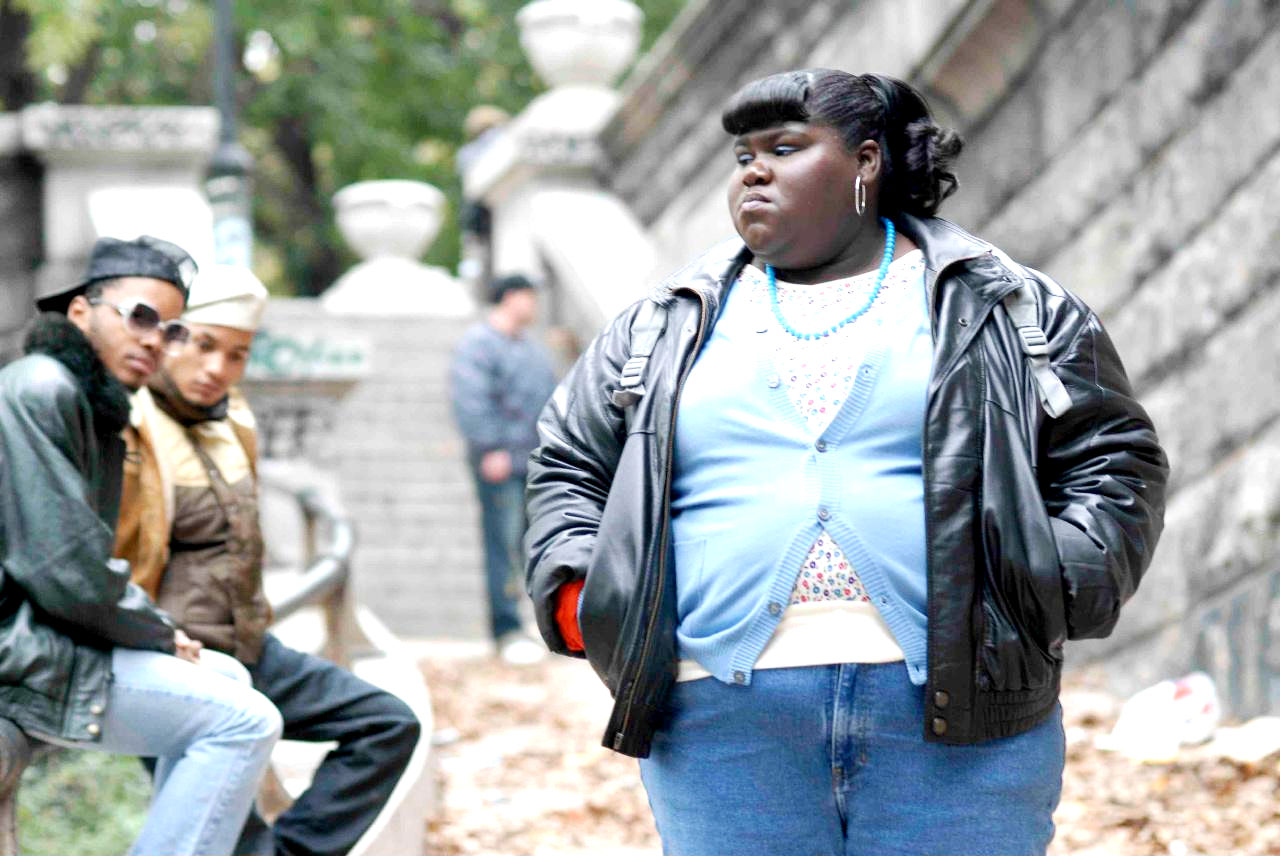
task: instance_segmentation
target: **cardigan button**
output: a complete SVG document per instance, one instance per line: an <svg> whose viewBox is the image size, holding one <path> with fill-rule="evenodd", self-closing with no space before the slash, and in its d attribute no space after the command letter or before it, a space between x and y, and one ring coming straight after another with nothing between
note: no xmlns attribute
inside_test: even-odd
<svg viewBox="0 0 1280 856"><path fill-rule="evenodd" d="M90 706L89 711L91 715L97 716L101 716L104 712L104 708L102 704L95 703Z"/></svg>
<svg viewBox="0 0 1280 856"><path fill-rule="evenodd" d="M781 605L776 602L771 602L768 606L768 611L770 615L776 616L780 614L782 610Z"/></svg>
<svg viewBox="0 0 1280 856"><path fill-rule="evenodd" d="M828 448L826 441L820 439L816 442L815 447L818 452L826 452Z"/></svg>
<svg viewBox="0 0 1280 856"><path fill-rule="evenodd" d="M767 385L771 388L776 388L780 386L781 382L780 376L776 374L770 374L766 379Z"/></svg>
<svg viewBox="0 0 1280 856"><path fill-rule="evenodd" d="M944 718L936 717L932 721L931 727L934 735L938 736L942 736L946 734L948 726L947 722Z"/></svg>
<svg viewBox="0 0 1280 856"><path fill-rule="evenodd" d="M950 699L949 694L945 691L936 691L934 698L934 704L939 709L945 709L949 704Z"/></svg>
<svg viewBox="0 0 1280 856"><path fill-rule="evenodd" d="M746 683L746 677L744 672L740 671L735 671L733 674L733 679L735 683L740 685Z"/></svg>
<svg viewBox="0 0 1280 856"><path fill-rule="evenodd" d="M95 737L99 736L101 730L100 726L96 723L91 723L86 726L86 730L90 735Z"/></svg>
<svg viewBox="0 0 1280 856"><path fill-rule="evenodd" d="M824 521L824 522L829 520L831 516L830 512L825 508L820 508L817 514L819 520Z"/></svg>

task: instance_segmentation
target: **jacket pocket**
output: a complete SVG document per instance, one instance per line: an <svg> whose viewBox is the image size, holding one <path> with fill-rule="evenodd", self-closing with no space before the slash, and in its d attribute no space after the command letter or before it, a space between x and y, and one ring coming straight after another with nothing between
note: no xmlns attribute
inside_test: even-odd
<svg viewBox="0 0 1280 856"><path fill-rule="evenodd" d="M1047 511L1038 502L1022 504L1023 511L1015 521L1006 521L1016 527L1014 532L1000 531L990 524L984 532L987 568L984 602L1007 617L1007 623L1048 659L1061 661L1067 630L1062 571Z"/></svg>
<svg viewBox="0 0 1280 856"><path fill-rule="evenodd" d="M1053 530L1019 426L1009 412L989 407L988 414L999 414L988 427L981 509L981 598L984 626L981 662L995 689L1011 691L1048 686L1060 666L1067 630L1062 571Z"/></svg>
<svg viewBox="0 0 1280 856"><path fill-rule="evenodd" d="M1000 691L1015 691L1041 688L1050 685L1060 667L1061 653L1054 655L1033 639L1024 621L1016 619L993 598L983 596L981 603L984 626L982 647L979 653L984 688Z"/></svg>
<svg viewBox="0 0 1280 856"><path fill-rule="evenodd" d="M0 632L4 642L0 646L0 684L18 686L62 704L71 689L75 644L72 639L37 620L30 603L23 603Z"/></svg>
<svg viewBox="0 0 1280 856"><path fill-rule="evenodd" d="M1103 638L1112 631L1118 619L1123 598L1107 564L1105 551L1098 547L1087 534L1065 520L1055 518L1052 522L1060 563L1068 639Z"/></svg>

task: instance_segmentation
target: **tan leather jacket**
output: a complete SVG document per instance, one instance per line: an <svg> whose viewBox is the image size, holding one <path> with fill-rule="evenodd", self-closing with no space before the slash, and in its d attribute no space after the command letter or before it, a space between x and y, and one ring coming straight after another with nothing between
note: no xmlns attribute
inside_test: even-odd
<svg viewBox="0 0 1280 856"><path fill-rule="evenodd" d="M160 410L150 390L142 389L133 396L130 426L124 432L127 448L121 506L114 555L130 561L134 581L151 595L192 637L250 664L256 662L271 615L262 587L262 542L256 507L256 431L252 414L243 398L233 392L226 421L248 460L248 481L233 488L237 495L225 510L211 492L207 475L200 499L207 519L201 522L199 544L181 544L175 538L175 518L179 501L192 502L191 487L178 484L178 469L207 471L196 450L186 443L172 441L185 430Z"/></svg>

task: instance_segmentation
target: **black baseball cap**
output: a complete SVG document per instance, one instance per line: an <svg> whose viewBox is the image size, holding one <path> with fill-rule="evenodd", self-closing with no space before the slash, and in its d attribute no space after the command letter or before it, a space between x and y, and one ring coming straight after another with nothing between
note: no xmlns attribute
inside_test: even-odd
<svg viewBox="0 0 1280 856"><path fill-rule="evenodd" d="M197 265L188 253L175 243L144 235L129 241L106 237L98 239L94 245L85 277L76 284L60 292L44 296L36 301L38 310L65 313L72 299L81 294L94 282L121 277L148 277L169 282L180 290L185 305L190 287L197 271Z"/></svg>

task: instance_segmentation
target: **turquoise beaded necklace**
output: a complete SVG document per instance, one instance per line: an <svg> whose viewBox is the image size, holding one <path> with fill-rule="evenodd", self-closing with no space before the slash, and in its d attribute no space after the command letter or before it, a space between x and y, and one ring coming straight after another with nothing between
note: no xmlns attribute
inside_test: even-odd
<svg viewBox="0 0 1280 856"><path fill-rule="evenodd" d="M776 272L771 265L766 265L769 282L769 294L771 306L774 316L785 331L797 339L808 340L826 337L838 331L867 312L875 302L883 286L888 270L893 259L896 240L895 227L889 219L881 217L880 222L884 225L886 232L884 251L874 287L865 304L850 315L827 329L810 333L802 333L793 328L784 318L778 301Z"/></svg>

